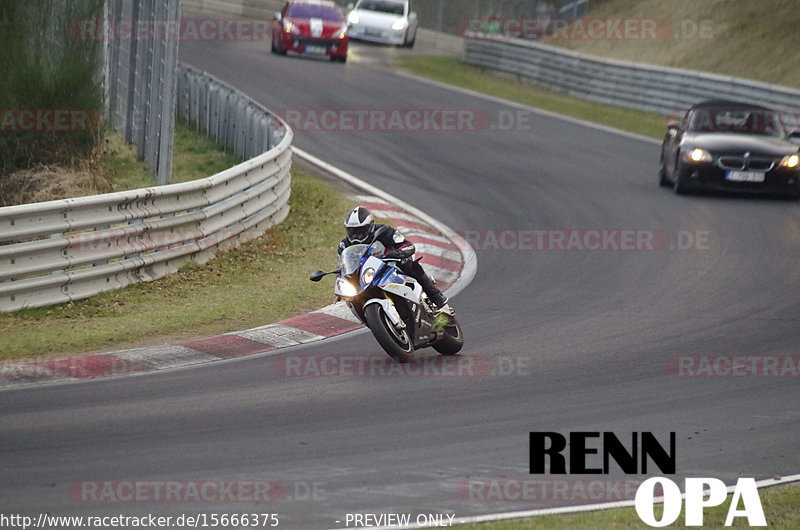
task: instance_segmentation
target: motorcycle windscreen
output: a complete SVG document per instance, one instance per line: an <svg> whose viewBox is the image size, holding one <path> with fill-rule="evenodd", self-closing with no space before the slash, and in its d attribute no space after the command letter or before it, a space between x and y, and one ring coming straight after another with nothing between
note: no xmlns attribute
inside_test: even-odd
<svg viewBox="0 0 800 530"><path fill-rule="evenodd" d="M362 258L369 248L369 245L365 244L359 244L355 245L352 245L343 250L340 256L341 268L344 276L348 276L359 269Z"/></svg>

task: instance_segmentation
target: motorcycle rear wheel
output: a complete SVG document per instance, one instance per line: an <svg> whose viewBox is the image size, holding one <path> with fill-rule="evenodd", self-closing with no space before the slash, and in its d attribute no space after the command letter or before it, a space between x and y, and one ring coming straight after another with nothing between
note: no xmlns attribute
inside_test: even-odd
<svg viewBox="0 0 800 530"><path fill-rule="evenodd" d="M398 331L379 304L374 303L367 306L364 311L365 318L369 327L377 341L390 357L396 361L402 363L408 362L413 356L414 348L409 336L405 329Z"/></svg>
<svg viewBox="0 0 800 530"><path fill-rule="evenodd" d="M451 322L444 327L445 336L440 341L433 345L433 348L442 355L453 355L459 352L463 346L463 336L460 325L455 317L451 317Z"/></svg>

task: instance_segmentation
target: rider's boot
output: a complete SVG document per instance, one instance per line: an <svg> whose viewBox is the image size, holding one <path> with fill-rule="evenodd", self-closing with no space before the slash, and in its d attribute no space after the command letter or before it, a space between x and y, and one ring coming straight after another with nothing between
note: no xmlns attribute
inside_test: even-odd
<svg viewBox="0 0 800 530"><path fill-rule="evenodd" d="M429 282L421 282L424 290L434 307L436 315L443 314L449 316L454 316L454 311L449 305L448 300L441 291L437 288L432 280Z"/></svg>

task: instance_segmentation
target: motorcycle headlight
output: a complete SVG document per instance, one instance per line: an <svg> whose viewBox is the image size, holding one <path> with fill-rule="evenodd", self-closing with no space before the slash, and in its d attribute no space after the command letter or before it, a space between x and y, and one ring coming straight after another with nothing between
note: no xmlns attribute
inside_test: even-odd
<svg viewBox="0 0 800 530"><path fill-rule="evenodd" d="M404 19L397 19L392 25L392 29L399 31L404 29L406 25L406 23Z"/></svg>
<svg viewBox="0 0 800 530"><path fill-rule="evenodd" d="M344 278L339 278L337 281L338 288L342 295L346 297L352 297L357 295L358 291L355 286Z"/></svg>
<svg viewBox="0 0 800 530"><path fill-rule="evenodd" d="M712 162L712 156L709 152L704 149L700 148L695 148L683 152L683 158L688 162L700 163L699 162Z"/></svg>
<svg viewBox="0 0 800 530"><path fill-rule="evenodd" d="M789 169L797 168L800 163L800 156L797 154L791 154L793 155L788 155L783 158L780 163L780 167L791 168Z"/></svg>
<svg viewBox="0 0 800 530"><path fill-rule="evenodd" d="M371 267L369 267L363 272L362 277L362 281L365 285L369 285L373 280L375 275L375 270Z"/></svg>

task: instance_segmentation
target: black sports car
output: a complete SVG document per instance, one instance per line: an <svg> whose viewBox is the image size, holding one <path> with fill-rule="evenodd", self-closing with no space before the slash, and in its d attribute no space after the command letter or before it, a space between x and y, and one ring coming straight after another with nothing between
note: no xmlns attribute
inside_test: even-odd
<svg viewBox="0 0 800 530"><path fill-rule="evenodd" d="M660 169L660 185L673 187L678 194L701 189L779 194L796 199L800 198L800 131L786 131L777 112L761 106L732 101L708 100L690 108L679 122L670 122L662 145Z"/></svg>

